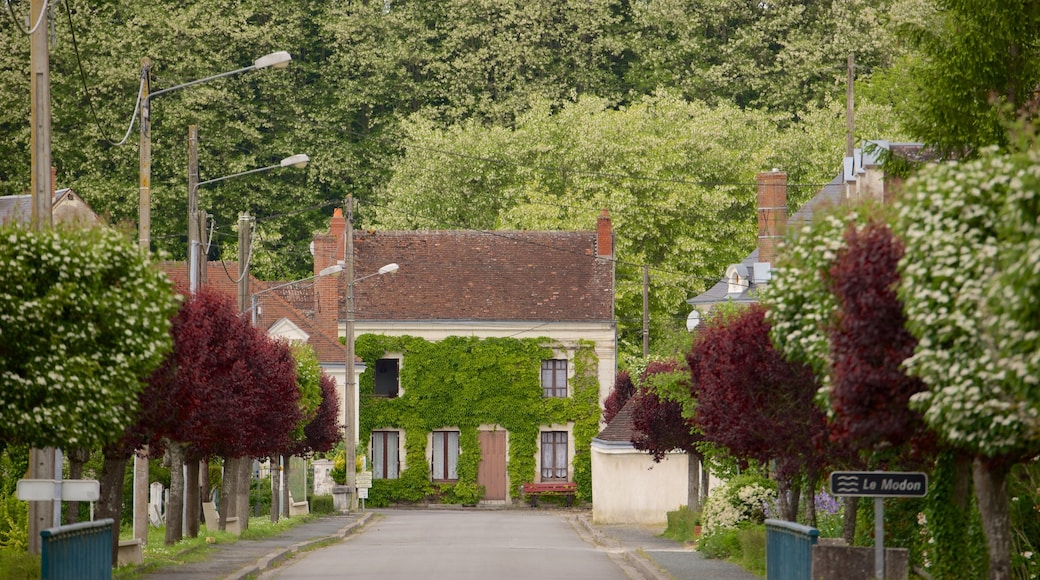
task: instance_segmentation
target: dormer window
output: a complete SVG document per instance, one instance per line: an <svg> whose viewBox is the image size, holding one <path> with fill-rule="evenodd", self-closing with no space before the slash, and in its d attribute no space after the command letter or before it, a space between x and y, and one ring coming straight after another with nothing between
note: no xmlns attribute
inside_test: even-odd
<svg viewBox="0 0 1040 580"><path fill-rule="evenodd" d="M727 293L731 295L740 294L748 290L750 282L747 269L743 264L733 264L728 267L725 274L725 278L727 282Z"/></svg>

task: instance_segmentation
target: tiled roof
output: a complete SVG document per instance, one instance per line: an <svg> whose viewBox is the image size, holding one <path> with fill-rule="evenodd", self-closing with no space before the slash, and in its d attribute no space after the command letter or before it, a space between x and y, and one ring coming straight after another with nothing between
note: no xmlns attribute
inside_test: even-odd
<svg viewBox="0 0 1040 580"><path fill-rule="evenodd" d="M17 195L13 196L6 196L0 197L0 224L7 223L28 223L31 218L31 214L32 202L31 195Z"/></svg>
<svg viewBox="0 0 1040 580"><path fill-rule="evenodd" d="M597 232L448 231L390 232L355 232L356 278L361 278L394 261L401 266L397 273L365 280L355 285L355 305L358 319L408 320L490 320L613 321L613 263L611 259L596 257Z"/></svg>
<svg viewBox="0 0 1040 580"><path fill-rule="evenodd" d="M264 295L263 301L262 316L257 317L258 326L267 329L280 320L287 319L309 335L308 343L315 351L319 361L323 363L342 363L345 356L345 349L336 337L331 337L319 329L312 318L294 307L282 297L282 288ZM207 262L206 277L205 284L221 293L237 300L237 262ZM176 291L186 294L189 284L187 266L186 262L163 261L159 263L160 269L164 271L174 284ZM253 294L282 283L260 281L250 276L250 292ZM285 287L285 292L292 293L292 289L295 285Z"/></svg>
<svg viewBox="0 0 1040 580"><path fill-rule="evenodd" d="M631 397L611 421L595 438L601 441L613 443L630 443L639 432L634 425L633 414L636 405L640 395L637 393Z"/></svg>

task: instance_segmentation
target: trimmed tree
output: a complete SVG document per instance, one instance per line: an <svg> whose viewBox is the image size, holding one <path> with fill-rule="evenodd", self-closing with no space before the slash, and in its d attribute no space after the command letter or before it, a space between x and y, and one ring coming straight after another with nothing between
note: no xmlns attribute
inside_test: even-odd
<svg viewBox="0 0 1040 580"><path fill-rule="evenodd" d="M1040 152L1036 150L1004 156L992 149L984 150L976 161L930 166L909 182L898 207L897 229L907 248L900 266L903 282L900 291L910 330L919 340L906 367L928 385L927 389L910 400L945 443L974 455L974 486L989 548L989 577L994 580L1010 579L1010 522L1007 480L1012 465L1040 454L1040 319L1040 278L1036 275L1040 265Z"/></svg>
<svg viewBox="0 0 1040 580"><path fill-rule="evenodd" d="M899 461L916 442L919 451L935 451L919 412L912 411L908 405L911 396L925 389L924 381L907 375L901 364L912 354L917 341L906 328L902 305L896 294L899 277L897 266L904 248L884 222L872 220L861 228L852 223L846 229L843 246L825 278L827 286L837 299L838 308L830 330L830 340L832 357L830 402L833 413L830 424L832 439L858 451L869 451L872 466L878 468L888 461ZM884 450L886 457L876 455Z"/></svg>
<svg viewBox="0 0 1040 580"><path fill-rule="evenodd" d="M774 473L777 480L782 517L793 522L796 518L802 479L806 479L812 487L825 461L822 452L826 437L824 415L813 402L817 386L811 370L806 366L786 361L770 342L764 307L756 304L740 310L731 316L717 316L706 324L700 339L688 355L687 360L693 380L691 392L697 403L695 423L707 440L726 447L734 457L756 460L763 464L775 461Z"/></svg>
<svg viewBox="0 0 1040 580"><path fill-rule="evenodd" d="M138 405L138 393L170 347L169 318L176 306L167 278L152 268L144 254L122 234L104 228L31 231L18 226L0 225L0 442L38 447L89 448L114 442L133 421Z"/></svg>
<svg viewBox="0 0 1040 580"><path fill-rule="evenodd" d="M187 300L173 321L174 351L153 376L149 388L142 396L142 414L138 426L140 441L166 446L171 458L171 496L166 543L180 540L180 517L184 486L181 467L185 459L198 459L214 455L235 458L269 455L287 449L291 443L290 435L300 419L299 390L295 384L296 364L286 344L272 340L241 317L231 299L205 287ZM225 476L225 494L229 491L227 482L236 478ZM221 511L227 518L226 499Z"/></svg>
<svg viewBox="0 0 1040 580"><path fill-rule="evenodd" d="M604 411L603 416L604 422L609 424L617 414L625 405L628 401L636 392L636 388L628 371L621 371L617 373L614 385L604 404Z"/></svg>

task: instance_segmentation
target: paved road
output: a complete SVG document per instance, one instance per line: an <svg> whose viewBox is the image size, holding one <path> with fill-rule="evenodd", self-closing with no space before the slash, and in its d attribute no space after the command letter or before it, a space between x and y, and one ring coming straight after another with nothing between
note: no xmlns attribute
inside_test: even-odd
<svg viewBox="0 0 1040 580"><path fill-rule="evenodd" d="M484 580L490 578L505 580L521 580L563 578L570 580L627 580L630 576L616 556L582 539L582 531L571 519L547 512L518 510L460 512L444 510L380 510L361 533L350 536L344 542L300 555L293 561L262 575L266 579L291 580L337 578L357 578L447 580Z"/></svg>

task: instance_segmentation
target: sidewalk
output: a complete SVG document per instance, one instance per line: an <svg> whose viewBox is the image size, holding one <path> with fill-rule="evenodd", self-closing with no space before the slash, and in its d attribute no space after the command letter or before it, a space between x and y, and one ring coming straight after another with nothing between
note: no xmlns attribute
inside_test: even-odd
<svg viewBox="0 0 1040 580"><path fill-rule="evenodd" d="M204 560L166 568L141 576L142 580L213 580L219 578L231 580L241 580L274 566L298 552L312 545L333 539L341 539L366 523L373 512L359 514L335 515L318 518L285 531L275 536L259 540L240 540L234 543L217 545L214 550L205 555Z"/></svg>
<svg viewBox="0 0 1040 580"><path fill-rule="evenodd" d="M578 518L579 523L589 531L596 543L604 546L610 551L620 554L628 564L647 580L762 580L738 566L724 561L708 559L680 543L661 537L665 526L615 525L593 525L588 516L582 513Z"/></svg>

